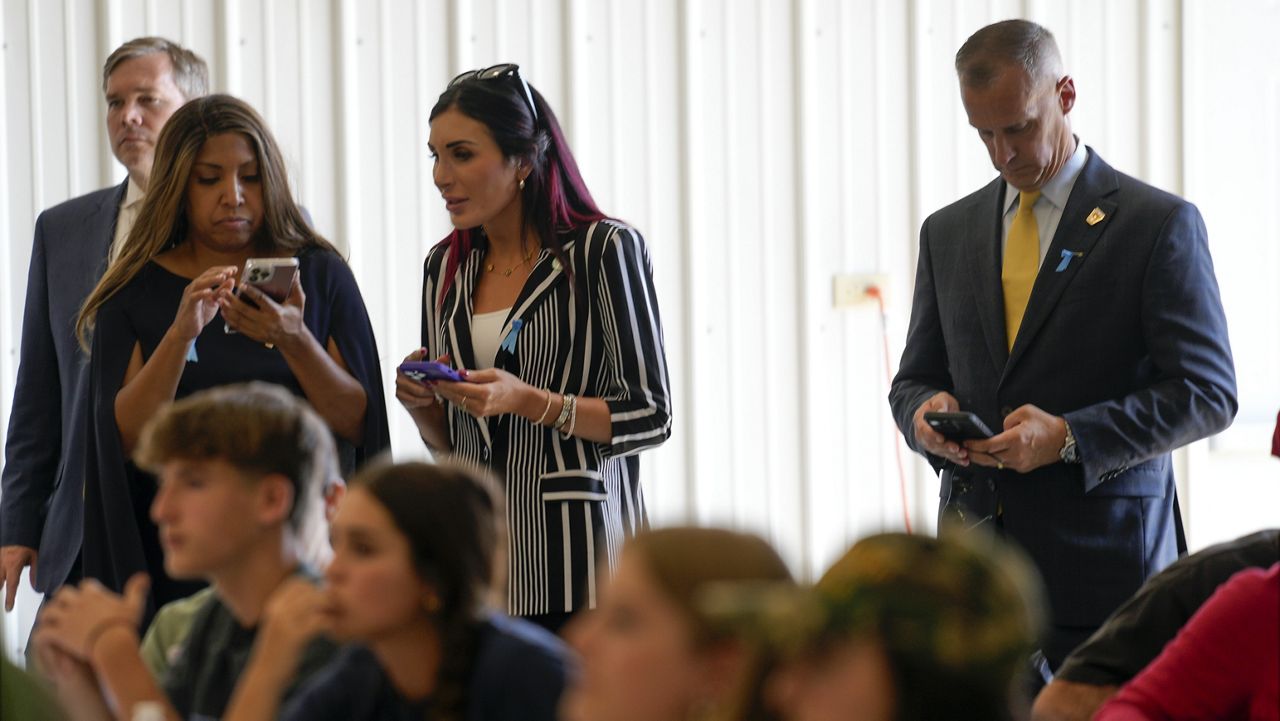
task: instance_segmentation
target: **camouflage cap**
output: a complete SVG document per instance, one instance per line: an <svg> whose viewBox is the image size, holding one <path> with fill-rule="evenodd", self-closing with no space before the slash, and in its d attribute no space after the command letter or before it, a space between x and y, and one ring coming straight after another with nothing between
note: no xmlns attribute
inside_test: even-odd
<svg viewBox="0 0 1280 721"><path fill-rule="evenodd" d="M720 584L705 591L698 605L707 618L789 655L816 651L840 641L868 639L878 642L892 659L943 674L1006 683L1026 660L1035 643L1042 621L1042 593L1039 578L1028 560L1015 549L986 536L952 536L941 538L890 533L863 538L835 562L815 585L805 590L764 585Z"/></svg>

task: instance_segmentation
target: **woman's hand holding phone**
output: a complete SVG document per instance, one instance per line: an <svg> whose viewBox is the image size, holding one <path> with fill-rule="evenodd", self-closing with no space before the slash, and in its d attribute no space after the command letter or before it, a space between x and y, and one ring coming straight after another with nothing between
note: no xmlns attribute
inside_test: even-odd
<svg viewBox="0 0 1280 721"><path fill-rule="evenodd" d="M463 371L464 382L437 381L435 386L438 393L467 413L479 418L508 414L517 414L529 417L531 411L542 410L545 391L534 388L509 372L498 368L489 368L472 371Z"/></svg>
<svg viewBox="0 0 1280 721"><path fill-rule="evenodd" d="M435 388L436 380L425 377L419 379L406 374L403 368L398 368L396 378L396 396L403 406L413 414L416 410L434 408L439 411L440 397ZM423 362L426 351L420 348L407 355L403 360L404 364ZM449 356L445 354L437 358L435 362L447 366L449 362Z"/></svg>
<svg viewBox="0 0 1280 721"><path fill-rule="evenodd" d="M303 322L306 298L299 279L295 273L288 295L283 303L279 303L252 284L241 284L239 293L234 293L232 288L223 288L219 291L218 302L227 325L233 330L270 347L278 345L285 349L292 343L305 337L309 331Z"/></svg>
<svg viewBox="0 0 1280 721"><path fill-rule="evenodd" d="M396 398L409 413L418 429L420 436L429 447L435 450L447 450L450 446L449 435L442 400L436 389L436 382L428 379L416 380L398 371L396 377ZM404 360L407 364L423 361L427 351L420 348L407 355ZM448 365L450 357L446 354L438 357L435 361Z"/></svg>

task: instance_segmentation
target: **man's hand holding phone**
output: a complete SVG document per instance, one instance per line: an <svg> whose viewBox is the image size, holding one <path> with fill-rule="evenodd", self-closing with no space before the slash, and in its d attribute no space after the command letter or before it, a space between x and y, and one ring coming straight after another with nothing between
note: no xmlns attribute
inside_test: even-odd
<svg viewBox="0 0 1280 721"><path fill-rule="evenodd" d="M987 439L966 441L964 445L973 455L974 462L980 465L1024 473L1061 461L1059 453L1066 441L1066 421L1061 417L1055 416L1029 403L1016 409L1004 418L1003 431Z"/></svg>
<svg viewBox="0 0 1280 721"><path fill-rule="evenodd" d="M969 451L959 441L947 439L943 434L931 427L924 417L926 413L939 412L956 412L960 410L958 402L952 395L946 392L939 392L921 404L914 414L913 425L917 442L926 452L946 459L960 466L970 465Z"/></svg>

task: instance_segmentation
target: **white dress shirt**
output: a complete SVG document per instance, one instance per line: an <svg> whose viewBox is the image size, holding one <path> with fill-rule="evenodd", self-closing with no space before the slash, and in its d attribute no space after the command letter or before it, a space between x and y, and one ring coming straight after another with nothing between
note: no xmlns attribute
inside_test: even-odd
<svg viewBox="0 0 1280 721"><path fill-rule="evenodd" d="M145 193L130 176L126 193L122 203L117 218L114 237L109 254L109 264L114 262L119 256L127 239L129 233L135 223L143 201L145 197Z"/></svg>

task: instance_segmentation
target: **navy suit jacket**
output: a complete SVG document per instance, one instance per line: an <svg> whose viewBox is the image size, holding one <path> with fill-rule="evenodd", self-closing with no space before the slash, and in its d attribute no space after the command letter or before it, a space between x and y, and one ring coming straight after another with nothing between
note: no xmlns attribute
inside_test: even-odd
<svg viewBox="0 0 1280 721"><path fill-rule="evenodd" d="M0 545L22 545L38 549L37 590L43 592L58 588L67 578L80 549L83 527L83 492L88 404L88 357L79 347L74 330L80 307L103 273L114 234L116 220L127 182L66 201L41 213L36 222L27 288L18 374L5 451L6 462L0 480Z"/></svg>
<svg viewBox="0 0 1280 721"><path fill-rule="evenodd" d="M1096 627L1147 579L1176 558L1172 450L1228 427L1237 409L1235 376L1223 311L1201 216L1192 204L1115 171L1090 149L1037 278L1014 348L1007 350L1001 279L1001 224L1005 183L1000 177L975 193L931 215L923 224L912 314L900 370L891 387L890 402L897 423L912 447L920 451L911 420L921 404L938 391L947 391L994 430L1002 429L1004 416L1026 403L1066 418L1076 438L1082 464L1055 463L1028 473L944 466L942 497L946 500L956 479L987 490L987 513L1000 507L1002 532L1027 550L1046 579L1053 627L1082 630ZM942 458L930 457L935 468L943 469Z"/></svg>

